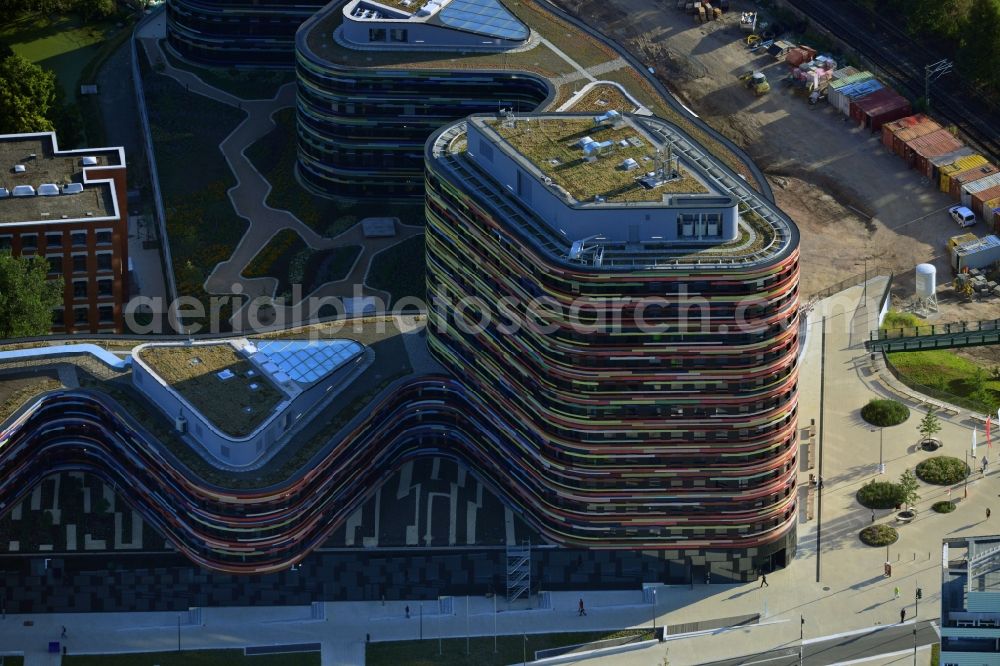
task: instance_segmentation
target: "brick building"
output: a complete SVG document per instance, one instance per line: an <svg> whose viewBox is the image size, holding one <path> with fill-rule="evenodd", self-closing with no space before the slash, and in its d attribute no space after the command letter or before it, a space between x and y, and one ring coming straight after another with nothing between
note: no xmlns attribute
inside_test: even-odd
<svg viewBox="0 0 1000 666"><path fill-rule="evenodd" d="M0 135L0 249L10 249L15 256L36 255L48 259L50 279L62 279L64 286L64 303L53 312L53 332L121 332L123 328L123 307L128 295L127 273L128 255L126 172L124 153L122 147L60 151L54 132Z"/></svg>

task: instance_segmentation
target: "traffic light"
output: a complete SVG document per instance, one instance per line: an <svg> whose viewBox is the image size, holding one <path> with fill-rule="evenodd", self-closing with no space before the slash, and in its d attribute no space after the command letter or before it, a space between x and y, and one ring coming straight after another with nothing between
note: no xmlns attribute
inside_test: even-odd
<svg viewBox="0 0 1000 666"><path fill-rule="evenodd" d="M918 587L917 589L916 587L916 599L922 599L922 589Z"/></svg>

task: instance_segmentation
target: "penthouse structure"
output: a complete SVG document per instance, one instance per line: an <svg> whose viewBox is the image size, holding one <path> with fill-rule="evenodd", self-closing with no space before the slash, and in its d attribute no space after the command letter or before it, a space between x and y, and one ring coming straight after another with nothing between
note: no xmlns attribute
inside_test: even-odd
<svg viewBox="0 0 1000 666"><path fill-rule="evenodd" d="M0 135L0 250L10 250L15 256L36 255L48 260L50 279L63 283L63 304L53 312L53 332L121 332L123 328L123 307L128 295L127 271L128 255L126 166L122 147L59 151L55 133Z"/></svg>
<svg viewBox="0 0 1000 666"><path fill-rule="evenodd" d="M695 581L710 570L732 580L785 564L795 552L798 311L798 233L793 223L673 125L658 119L611 112L596 116L571 114L477 115L436 132L426 146L429 345L435 356L458 376L507 435L483 466L540 532L561 545L652 550L673 567L687 568Z"/></svg>

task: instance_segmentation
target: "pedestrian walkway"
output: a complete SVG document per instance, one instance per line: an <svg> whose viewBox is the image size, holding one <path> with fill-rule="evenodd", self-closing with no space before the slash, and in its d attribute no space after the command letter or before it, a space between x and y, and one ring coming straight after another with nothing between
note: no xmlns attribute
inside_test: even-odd
<svg viewBox="0 0 1000 666"><path fill-rule="evenodd" d="M211 294L243 293L250 298L274 295L279 281L271 277L246 278L240 272L278 232L287 229L295 231L309 247L318 250L357 245L364 249L344 279L322 285L310 295L317 298L373 296L388 304L389 294L366 286L365 280L372 258L381 251L423 233L423 227L397 224L397 235L391 238L365 239L360 223L332 238L325 238L288 211L272 208L266 202L272 186L244 154L245 150L274 129L273 114L282 109L294 106L295 82L284 84L271 100L244 100L207 84L194 73L174 67L164 55L161 44L165 34L164 21L152 21L142 27L138 35L139 42L156 71L172 78L191 92L243 110L247 117L218 145L238 184L227 192L236 213L248 221L249 226L229 259L218 264L206 280L204 289ZM286 324L306 320L316 314L303 309L297 310L290 305L279 315Z"/></svg>

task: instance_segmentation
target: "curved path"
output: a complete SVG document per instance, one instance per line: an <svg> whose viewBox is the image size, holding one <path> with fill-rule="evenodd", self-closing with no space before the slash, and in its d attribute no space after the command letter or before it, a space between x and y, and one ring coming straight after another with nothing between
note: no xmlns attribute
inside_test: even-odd
<svg viewBox="0 0 1000 666"><path fill-rule="evenodd" d="M365 283L370 262L377 253L423 232L420 226L397 224L397 236L390 238L365 239L360 223L332 238L325 238L288 211L274 208L266 204L272 186L245 154L246 149L275 129L273 113L295 105L296 82L284 84L271 100L245 100L207 84L194 73L173 66L162 52L164 21L152 21L142 28L139 39L154 69L184 85L188 91L243 110L247 117L218 145L238 183L227 192L236 213L248 221L249 226L229 259L216 265L203 286L209 294L243 293L251 297L273 297L279 281L272 277L248 278L240 273L278 232L287 229L294 230L311 249L320 250L355 245L361 246L362 250L348 274L343 279L325 284L305 296L320 298L374 296L388 303L390 295L383 291L369 288ZM285 314L302 320L317 314L288 307Z"/></svg>

